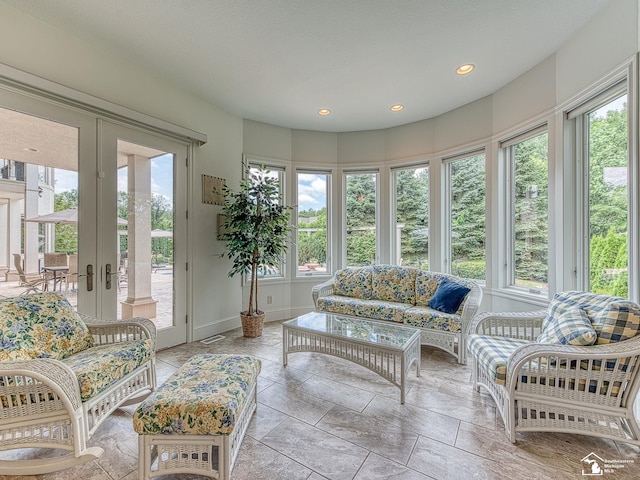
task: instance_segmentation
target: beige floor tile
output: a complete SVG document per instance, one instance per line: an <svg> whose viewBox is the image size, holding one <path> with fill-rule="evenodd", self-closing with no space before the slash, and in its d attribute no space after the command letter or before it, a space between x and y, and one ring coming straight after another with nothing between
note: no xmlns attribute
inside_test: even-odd
<svg viewBox="0 0 640 480"><path fill-rule="evenodd" d="M262 371L258 380L258 409L252 418L231 478L235 480L321 480L325 479L364 480L484 479L497 480L578 479L583 478L581 459L593 452L605 460L627 460L623 469L596 479L637 480L640 476L640 446L579 435L544 433L518 433L515 446L507 440L502 420L491 397L472 389L469 366L459 365L454 357L431 347L422 347L421 378L412 370L408 378L409 388L405 405L399 403L399 389L373 372L345 360L316 353L289 354L289 366L282 366L282 330L280 322L265 323L263 335L257 338L244 338L240 329L222 333L225 338L210 345L195 342L158 352L157 377L160 384L195 353L226 353L253 354L262 359ZM17 478L0 475L0 480L137 480L137 437L131 426L131 417L137 406L130 406L108 418L89 442L105 449L105 454L99 459L79 467L52 474ZM37 458L50 455L45 449L0 452L0 459ZM203 480L201 475L174 475L158 477L162 480Z"/></svg>

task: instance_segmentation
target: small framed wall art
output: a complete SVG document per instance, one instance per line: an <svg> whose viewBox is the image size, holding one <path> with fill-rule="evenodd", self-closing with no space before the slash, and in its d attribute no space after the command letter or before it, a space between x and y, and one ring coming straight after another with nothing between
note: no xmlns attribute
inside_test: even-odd
<svg viewBox="0 0 640 480"><path fill-rule="evenodd" d="M225 179L223 178L202 174L202 203L216 205L224 205L224 194L223 189L225 185Z"/></svg>

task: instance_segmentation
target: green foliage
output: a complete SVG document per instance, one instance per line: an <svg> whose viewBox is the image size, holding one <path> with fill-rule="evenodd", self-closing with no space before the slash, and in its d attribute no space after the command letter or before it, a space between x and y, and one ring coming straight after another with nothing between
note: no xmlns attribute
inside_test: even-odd
<svg viewBox="0 0 640 480"><path fill-rule="evenodd" d="M326 264L327 246L327 215L326 206L317 211L313 209L306 210L298 212L298 261L299 265L310 263ZM315 221L302 221L299 219L309 219L314 217Z"/></svg>
<svg viewBox="0 0 640 480"><path fill-rule="evenodd" d="M226 217L224 225L226 232L222 236L226 244L226 250L221 256L232 260L232 267L229 273L229 277L239 274L250 275L251 287L247 315L259 314L257 289L259 269L278 267L286 252L290 226L290 207L282 204L282 197L277 179L268 176L269 170L262 166L257 170L249 169L246 178L241 181L239 191L235 192L225 187L225 203L222 211Z"/></svg>
<svg viewBox="0 0 640 480"><path fill-rule="evenodd" d="M376 222L376 174L349 174L347 178L346 196L347 252L347 266L354 266L369 265L375 263L376 247L376 236L375 232Z"/></svg>
<svg viewBox="0 0 640 480"><path fill-rule="evenodd" d="M546 285L548 281L548 137L546 132L519 143L514 147L515 179L515 276L517 284L539 284Z"/></svg>
<svg viewBox="0 0 640 480"><path fill-rule="evenodd" d="M58 252L74 253L78 252L78 245L77 224L56 224L54 228L55 234L55 251ZM73 190L61 192L54 195L54 211L61 211L70 208L76 208L78 205L78 191L74 188Z"/></svg>
<svg viewBox="0 0 640 480"><path fill-rule="evenodd" d="M418 266L428 258L429 239L428 235L429 221L429 168L418 168L398 171L395 176L396 200L396 221L401 226L400 237L400 255L403 265L412 266Z"/></svg>

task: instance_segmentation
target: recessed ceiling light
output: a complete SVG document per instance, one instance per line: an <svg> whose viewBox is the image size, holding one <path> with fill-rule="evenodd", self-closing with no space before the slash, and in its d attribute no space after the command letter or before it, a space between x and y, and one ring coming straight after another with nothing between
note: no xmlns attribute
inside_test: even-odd
<svg viewBox="0 0 640 480"><path fill-rule="evenodd" d="M471 64L464 64L460 66L456 69L456 73L459 75L465 75L471 72L475 69L475 65Z"/></svg>
<svg viewBox="0 0 640 480"><path fill-rule="evenodd" d="M404 105L400 104L397 104L390 107L390 110L394 112L398 112L404 109Z"/></svg>
<svg viewBox="0 0 640 480"><path fill-rule="evenodd" d="M320 109L319 111L318 109L318 114L324 116L330 115L331 114L331 110L329 109Z"/></svg>
<svg viewBox="0 0 640 480"><path fill-rule="evenodd" d="M24 150L30 152L37 152L40 150L33 148L29 147L25 147Z"/></svg>

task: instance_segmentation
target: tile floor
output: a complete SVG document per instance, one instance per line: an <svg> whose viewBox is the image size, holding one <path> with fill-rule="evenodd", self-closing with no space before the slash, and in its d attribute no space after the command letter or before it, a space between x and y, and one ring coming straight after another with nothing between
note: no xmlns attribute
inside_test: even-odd
<svg viewBox="0 0 640 480"><path fill-rule="evenodd" d="M262 337L254 339L243 338L240 329L224 333L226 338L209 346L197 342L172 348L158 353L158 382L162 382L193 354L207 352L254 354L262 359L263 366L258 383L258 410L251 422L232 475L232 480L311 480L330 479L351 480L485 479L490 480L583 479L581 459L592 453L625 468L604 472L603 479L640 479L640 447L578 435L556 434L518 434L518 444L512 445L504 434L502 422L490 397L472 390L469 367L458 365L454 358L436 349L422 347L421 378L412 369L405 406L399 403L399 389L362 367L325 355L306 353L290 354L288 367L282 367L282 343L280 322L266 324ZM103 447L106 453L99 459L85 465L53 474L24 477L30 479L137 480L137 439L131 427L132 406L111 416L92 438L89 444ZM160 476L164 480L202 478L191 475ZM0 475L0 479L17 479Z"/></svg>

